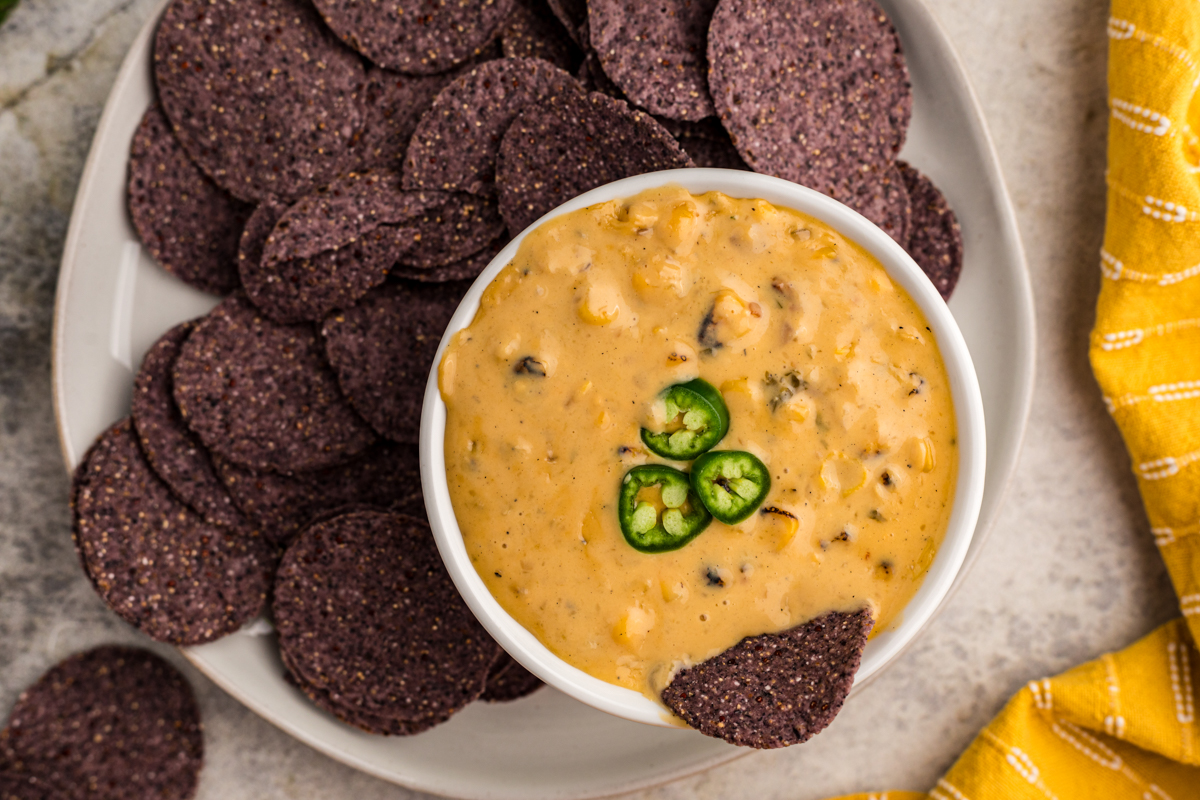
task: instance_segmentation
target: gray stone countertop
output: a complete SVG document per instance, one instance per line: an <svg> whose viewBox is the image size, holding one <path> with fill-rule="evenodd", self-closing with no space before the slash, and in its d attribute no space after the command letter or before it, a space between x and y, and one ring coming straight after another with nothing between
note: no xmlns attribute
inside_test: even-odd
<svg viewBox="0 0 1200 800"><path fill-rule="evenodd" d="M1148 529L1125 450L1091 375L1086 352L1098 288L1105 185L1107 4L1088 0L930 0L967 67L984 108L1015 206L1032 273L1039 329L1037 386L1025 447L1001 517L964 586L908 653L862 693L822 735L803 747L751 755L724 766L638 795L642 798L816 798L853 791L929 788L981 728L1023 684L1124 646L1177 613L1174 596ZM0 715L6 715L20 691L53 663L79 649L106 642L146 642L102 606L77 565L69 534L68 478L61 459L51 406L50 359L52 300L72 201L97 120L125 52L156 0L23 0L0 32ZM166 648L154 646L182 667L197 690L206 727L207 763L201 777L199 798L398 798L413 796L317 754L242 707Z"/></svg>

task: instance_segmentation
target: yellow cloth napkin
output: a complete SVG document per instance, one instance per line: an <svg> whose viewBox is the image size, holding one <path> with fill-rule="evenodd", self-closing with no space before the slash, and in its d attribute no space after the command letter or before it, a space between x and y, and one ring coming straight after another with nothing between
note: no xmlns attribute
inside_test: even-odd
<svg viewBox="0 0 1200 800"><path fill-rule="evenodd" d="M894 792L854 795L843 800L1181 800L1200 798L1200 729L1195 716L1195 689L1200 681L1200 662L1183 620L1174 620L1124 650L1087 663L1054 678L1032 681L1015 696L928 793Z"/></svg>
<svg viewBox="0 0 1200 800"><path fill-rule="evenodd" d="M1109 128L1107 225L1101 258L1104 277L1089 351L1094 372L1128 448L1154 534L1178 594L1183 615L1120 652L1106 655L1054 678L1030 682L1007 705L929 793L895 792L854 795L852 800L996 800L1000 798L1173 800L1200 798L1200 728L1196 715L1196 688L1200 683L1200 657L1193 642L1200 640L1200 135L1200 0L1113 0L1109 27Z"/></svg>
<svg viewBox="0 0 1200 800"><path fill-rule="evenodd" d="M1193 129L1200 117L1200 101L1195 100L1200 73L1200 5L1192 0L1115 0L1110 21L1108 202L1105 241L1101 256L1104 276L1090 350L1092 365L1107 404L1125 438L1151 525L1194 637L1200 638L1200 171L1200 141Z"/></svg>

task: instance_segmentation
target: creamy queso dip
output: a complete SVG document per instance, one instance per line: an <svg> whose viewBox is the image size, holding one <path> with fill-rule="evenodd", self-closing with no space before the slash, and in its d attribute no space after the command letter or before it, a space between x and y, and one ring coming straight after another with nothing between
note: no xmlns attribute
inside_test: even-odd
<svg viewBox="0 0 1200 800"><path fill-rule="evenodd" d="M558 656L598 678L657 697L677 668L713 657L748 636L785 630L828 611L872 607L878 632L894 621L920 583L945 533L957 470L956 428L946 372L936 342L914 302L863 249L811 217L760 201L665 187L560 216L533 230L484 294L475 320L452 339L439 368L440 390L447 406L446 469L454 510L473 564L500 605ZM698 377L718 387L730 411L729 434L714 448L750 451L769 468L772 486L762 508L734 527L717 522L680 550L649 555L633 549L622 536L616 508L623 477L633 465L668 462L645 449L638 430L654 422L656 400L668 386Z"/></svg>

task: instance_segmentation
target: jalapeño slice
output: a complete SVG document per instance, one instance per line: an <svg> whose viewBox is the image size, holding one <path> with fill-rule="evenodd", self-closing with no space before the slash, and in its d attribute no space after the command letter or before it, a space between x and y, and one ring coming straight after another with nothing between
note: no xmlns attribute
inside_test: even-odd
<svg viewBox="0 0 1200 800"><path fill-rule="evenodd" d="M683 547L703 531L711 523L711 516L693 490L687 474L673 468L661 465L644 465L632 468L624 477L619 498L618 511L621 530L628 543L637 550L647 553L662 553Z"/></svg>
<svg viewBox="0 0 1200 800"><path fill-rule="evenodd" d="M769 492L771 483L769 471L759 459L750 453L742 451L718 451L704 454L693 463L690 478L693 489L712 516L726 524L736 524L748 518L762 503Z"/></svg>
<svg viewBox="0 0 1200 800"><path fill-rule="evenodd" d="M729 428L729 413L719 391L706 381L698 378L688 382L671 386L663 392L660 399L665 405L666 430L656 432L642 427L640 436L647 447L661 457L678 461L688 461L711 449L725 436Z"/></svg>

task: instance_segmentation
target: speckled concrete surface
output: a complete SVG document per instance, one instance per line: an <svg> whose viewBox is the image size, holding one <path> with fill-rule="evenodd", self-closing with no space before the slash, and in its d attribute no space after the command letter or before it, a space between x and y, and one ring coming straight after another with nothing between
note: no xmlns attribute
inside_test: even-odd
<svg viewBox="0 0 1200 800"><path fill-rule="evenodd" d="M1099 279L1098 256L1103 220L1107 4L1090 0L931 0L964 60L988 118L1017 212L1032 270L1040 333L1038 383L1025 450L1002 517L964 587L905 657L865 690L824 734L801 748L756 755L638 796L644 798L816 798L848 791L895 788L926 789L1017 687L1131 641L1176 613L1173 596L1148 531L1121 440L1102 406L1087 364L1086 347ZM103 608L77 567L69 536L68 481L60 459L50 400L50 331L56 272L74 193L93 130L120 60L153 5L152 0L24 0L0 31L0 713L6 713L21 689L57 659L100 641L143 641ZM313 752L258 718L185 665L201 699L209 759L201 780L200 798L404 798L413 794L367 777Z"/></svg>

